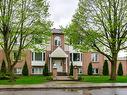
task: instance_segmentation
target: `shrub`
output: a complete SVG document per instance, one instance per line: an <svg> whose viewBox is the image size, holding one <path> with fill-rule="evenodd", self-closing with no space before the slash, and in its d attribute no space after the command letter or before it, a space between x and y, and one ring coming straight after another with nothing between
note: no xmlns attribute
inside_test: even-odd
<svg viewBox="0 0 127 95"><path fill-rule="evenodd" d="M123 70L121 62L120 61L117 74L120 76L124 75L123 74Z"/></svg>
<svg viewBox="0 0 127 95"><path fill-rule="evenodd" d="M45 76L49 76L48 65L49 64L45 64L43 71L43 75Z"/></svg>
<svg viewBox="0 0 127 95"><path fill-rule="evenodd" d="M28 76L29 75L27 63L25 61L24 67L23 65L22 75L24 76Z"/></svg>
<svg viewBox="0 0 127 95"><path fill-rule="evenodd" d="M89 63L88 69L87 73L88 71L88 75L93 75L92 67L92 63Z"/></svg>
<svg viewBox="0 0 127 95"><path fill-rule="evenodd" d="M0 76L0 80L9 80L10 78L11 77L5 74L1 73Z"/></svg>
<svg viewBox="0 0 127 95"><path fill-rule="evenodd" d="M73 76L73 63L71 63L70 68L70 74L69 75Z"/></svg>
<svg viewBox="0 0 127 95"><path fill-rule="evenodd" d="M104 61L103 70L103 75L109 75L109 74L108 61L106 60Z"/></svg>
<svg viewBox="0 0 127 95"><path fill-rule="evenodd" d="M1 71L0 71L2 74L6 74L6 65L4 60L3 60L1 68Z"/></svg>

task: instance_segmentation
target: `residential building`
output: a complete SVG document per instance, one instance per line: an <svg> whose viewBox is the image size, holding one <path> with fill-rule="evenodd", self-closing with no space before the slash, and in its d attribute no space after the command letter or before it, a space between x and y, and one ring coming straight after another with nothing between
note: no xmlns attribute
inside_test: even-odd
<svg viewBox="0 0 127 95"><path fill-rule="evenodd" d="M51 74L54 67L57 68L58 75L62 73L68 75L69 75L70 67L71 62L73 65L78 67L78 72L79 74L83 74L87 75L87 71L89 63L92 63L93 69L93 74L100 75L102 75L103 67L103 65L105 58L103 55L97 52L81 52L77 50L76 50L71 46L66 44L66 38L63 32L59 29L53 29L52 32L52 34L48 42L48 45L46 45L45 50L41 52L39 52L32 50L24 50L22 55L19 59L19 60L14 69L14 73L17 74L22 74L22 69L24 65L25 62L25 60L28 66L30 76L31 75L42 75L43 73L44 65L47 64L48 64L48 69ZM125 57L124 59L120 59L119 58L118 63L121 62L123 66L124 74L125 75L127 75L127 61ZM3 50L0 50L0 60L1 64L4 58L4 54ZM12 55L12 61L14 61L16 53L15 50ZM109 69L109 71L111 67L109 62Z"/></svg>

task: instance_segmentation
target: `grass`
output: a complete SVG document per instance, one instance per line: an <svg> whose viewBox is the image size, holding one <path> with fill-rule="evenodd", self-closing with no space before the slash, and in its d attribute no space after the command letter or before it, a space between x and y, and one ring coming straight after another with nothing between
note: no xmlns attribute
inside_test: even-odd
<svg viewBox="0 0 127 95"><path fill-rule="evenodd" d="M9 82L9 80L0 80L0 85L9 85L22 84L38 84L47 82L51 80L51 77L49 76L19 76L16 80L16 81L12 83L13 82Z"/></svg>
<svg viewBox="0 0 127 95"><path fill-rule="evenodd" d="M111 78L108 76L80 76L80 81L85 82L99 83L127 83L127 76L117 76L117 80L115 81L108 80Z"/></svg>

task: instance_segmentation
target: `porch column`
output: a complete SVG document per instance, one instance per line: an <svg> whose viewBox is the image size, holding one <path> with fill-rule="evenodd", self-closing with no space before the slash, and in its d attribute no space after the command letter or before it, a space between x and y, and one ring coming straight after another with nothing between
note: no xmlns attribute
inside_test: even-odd
<svg viewBox="0 0 127 95"><path fill-rule="evenodd" d="M52 72L52 58L50 56L50 72Z"/></svg>
<svg viewBox="0 0 127 95"><path fill-rule="evenodd" d="M66 74L68 70L67 67L68 69L67 65L68 67L67 62L67 56L66 58Z"/></svg>

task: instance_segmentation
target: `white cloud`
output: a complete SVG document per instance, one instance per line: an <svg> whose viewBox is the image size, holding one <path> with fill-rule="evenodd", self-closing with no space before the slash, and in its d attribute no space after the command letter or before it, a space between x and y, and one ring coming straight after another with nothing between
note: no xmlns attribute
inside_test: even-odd
<svg viewBox="0 0 127 95"><path fill-rule="evenodd" d="M63 26L64 27L69 24L72 18L73 14L74 14L76 9L77 9L78 5L78 0L47 0L50 2L50 6L49 11L51 15L50 18L54 23L53 27L55 28L59 28L59 26Z"/></svg>

